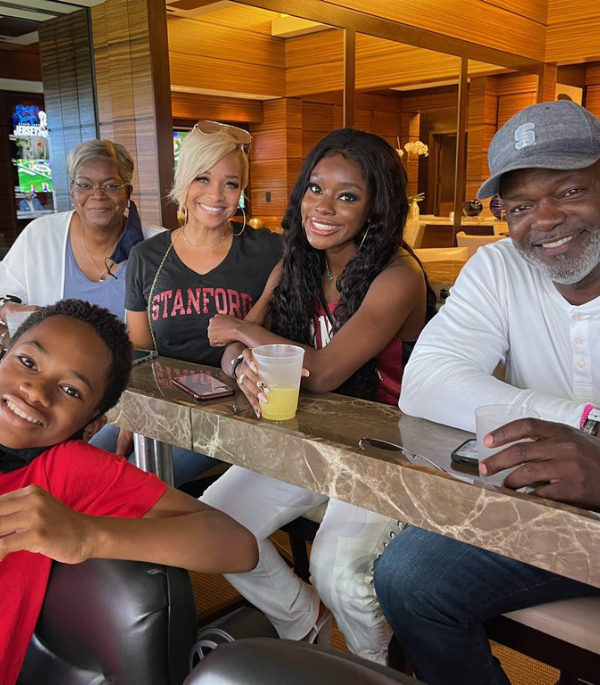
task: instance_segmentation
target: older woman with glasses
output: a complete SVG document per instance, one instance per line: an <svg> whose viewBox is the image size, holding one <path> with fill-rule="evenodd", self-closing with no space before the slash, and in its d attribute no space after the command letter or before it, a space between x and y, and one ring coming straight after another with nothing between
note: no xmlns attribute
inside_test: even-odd
<svg viewBox="0 0 600 685"><path fill-rule="evenodd" d="M182 142L171 196L183 218L183 225L172 231L162 233L136 246L132 251L128 268L125 302L127 323L133 345L138 348L157 350L160 355L181 360L180 375L186 375L185 361L219 367L224 348L210 347L207 331L209 320L217 314L243 319L261 295L270 273L282 255L281 237L267 229L255 230L232 220L238 209L241 195L248 182L248 150L252 137L245 129L209 121L200 121ZM216 460L181 448L173 448L174 484L179 486L215 465ZM104 438L110 431L115 441L115 427L106 427L100 435ZM105 441L100 446L110 448Z"/></svg>
<svg viewBox="0 0 600 685"><path fill-rule="evenodd" d="M145 238L162 230L157 227L142 229L135 204L130 200L134 162L127 150L121 145L108 140L89 140L72 149L67 160L67 170L71 183L71 197L74 210L50 215L36 219L25 228L0 264L0 319L15 310L32 310L64 298L79 298L107 308L120 318L124 318L125 272L131 247Z"/></svg>

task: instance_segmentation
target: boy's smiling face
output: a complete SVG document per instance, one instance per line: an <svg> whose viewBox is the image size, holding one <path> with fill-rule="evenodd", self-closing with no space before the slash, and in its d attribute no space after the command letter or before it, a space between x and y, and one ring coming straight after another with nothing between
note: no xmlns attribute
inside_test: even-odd
<svg viewBox="0 0 600 685"><path fill-rule="evenodd" d="M98 407L106 389L108 374L112 361L112 353L93 327L79 320L62 316L53 316L22 334L0 363L0 443L11 448L24 448L50 446L64 441L88 424L98 414Z"/></svg>

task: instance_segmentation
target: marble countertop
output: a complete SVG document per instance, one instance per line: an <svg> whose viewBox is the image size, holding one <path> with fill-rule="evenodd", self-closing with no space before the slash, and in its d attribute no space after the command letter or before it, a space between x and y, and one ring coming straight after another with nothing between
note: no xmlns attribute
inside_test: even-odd
<svg viewBox="0 0 600 685"><path fill-rule="evenodd" d="M134 367L129 387L110 419L122 427L165 442L199 451L227 462L269 475L425 528L600 587L600 515L591 512L501 488L501 478L483 480L470 471L454 471L449 453L471 434L445 426L402 415L397 408L331 394L318 395L302 392L296 418L282 423L257 419L241 392L232 397L198 403L170 384L173 377L208 368L160 357ZM360 438L369 436L404 446L405 452L358 446ZM427 458L446 471L432 469ZM211 373L227 378L212 368Z"/></svg>

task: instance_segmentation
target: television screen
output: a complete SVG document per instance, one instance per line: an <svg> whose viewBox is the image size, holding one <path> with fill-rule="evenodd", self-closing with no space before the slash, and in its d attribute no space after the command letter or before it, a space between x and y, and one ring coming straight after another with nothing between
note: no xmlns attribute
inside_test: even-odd
<svg viewBox="0 0 600 685"><path fill-rule="evenodd" d="M176 169L178 163L179 157L179 153L180 147L182 142L185 138L190 132L190 130L174 130L173 133L174 159L175 164L174 165ZM243 193L240 197L239 206L242 210L246 208L246 199Z"/></svg>
<svg viewBox="0 0 600 685"><path fill-rule="evenodd" d="M175 162L175 169L178 163L179 157L179 151L181 143L190 132L189 130L174 130L173 133L174 158Z"/></svg>
<svg viewBox="0 0 600 685"><path fill-rule="evenodd" d="M21 192L53 192L53 187L50 162L48 159L42 160L19 159L16 162L18 174L19 188Z"/></svg>

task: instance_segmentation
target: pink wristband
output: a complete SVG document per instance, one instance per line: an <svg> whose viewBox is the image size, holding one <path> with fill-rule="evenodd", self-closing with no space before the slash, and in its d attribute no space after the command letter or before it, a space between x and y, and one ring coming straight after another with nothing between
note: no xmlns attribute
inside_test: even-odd
<svg viewBox="0 0 600 685"><path fill-rule="evenodd" d="M583 430L585 424L591 411L596 408L595 407L595 406L591 404L587 404L584 409L580 420L580 429Z"/></svg>

